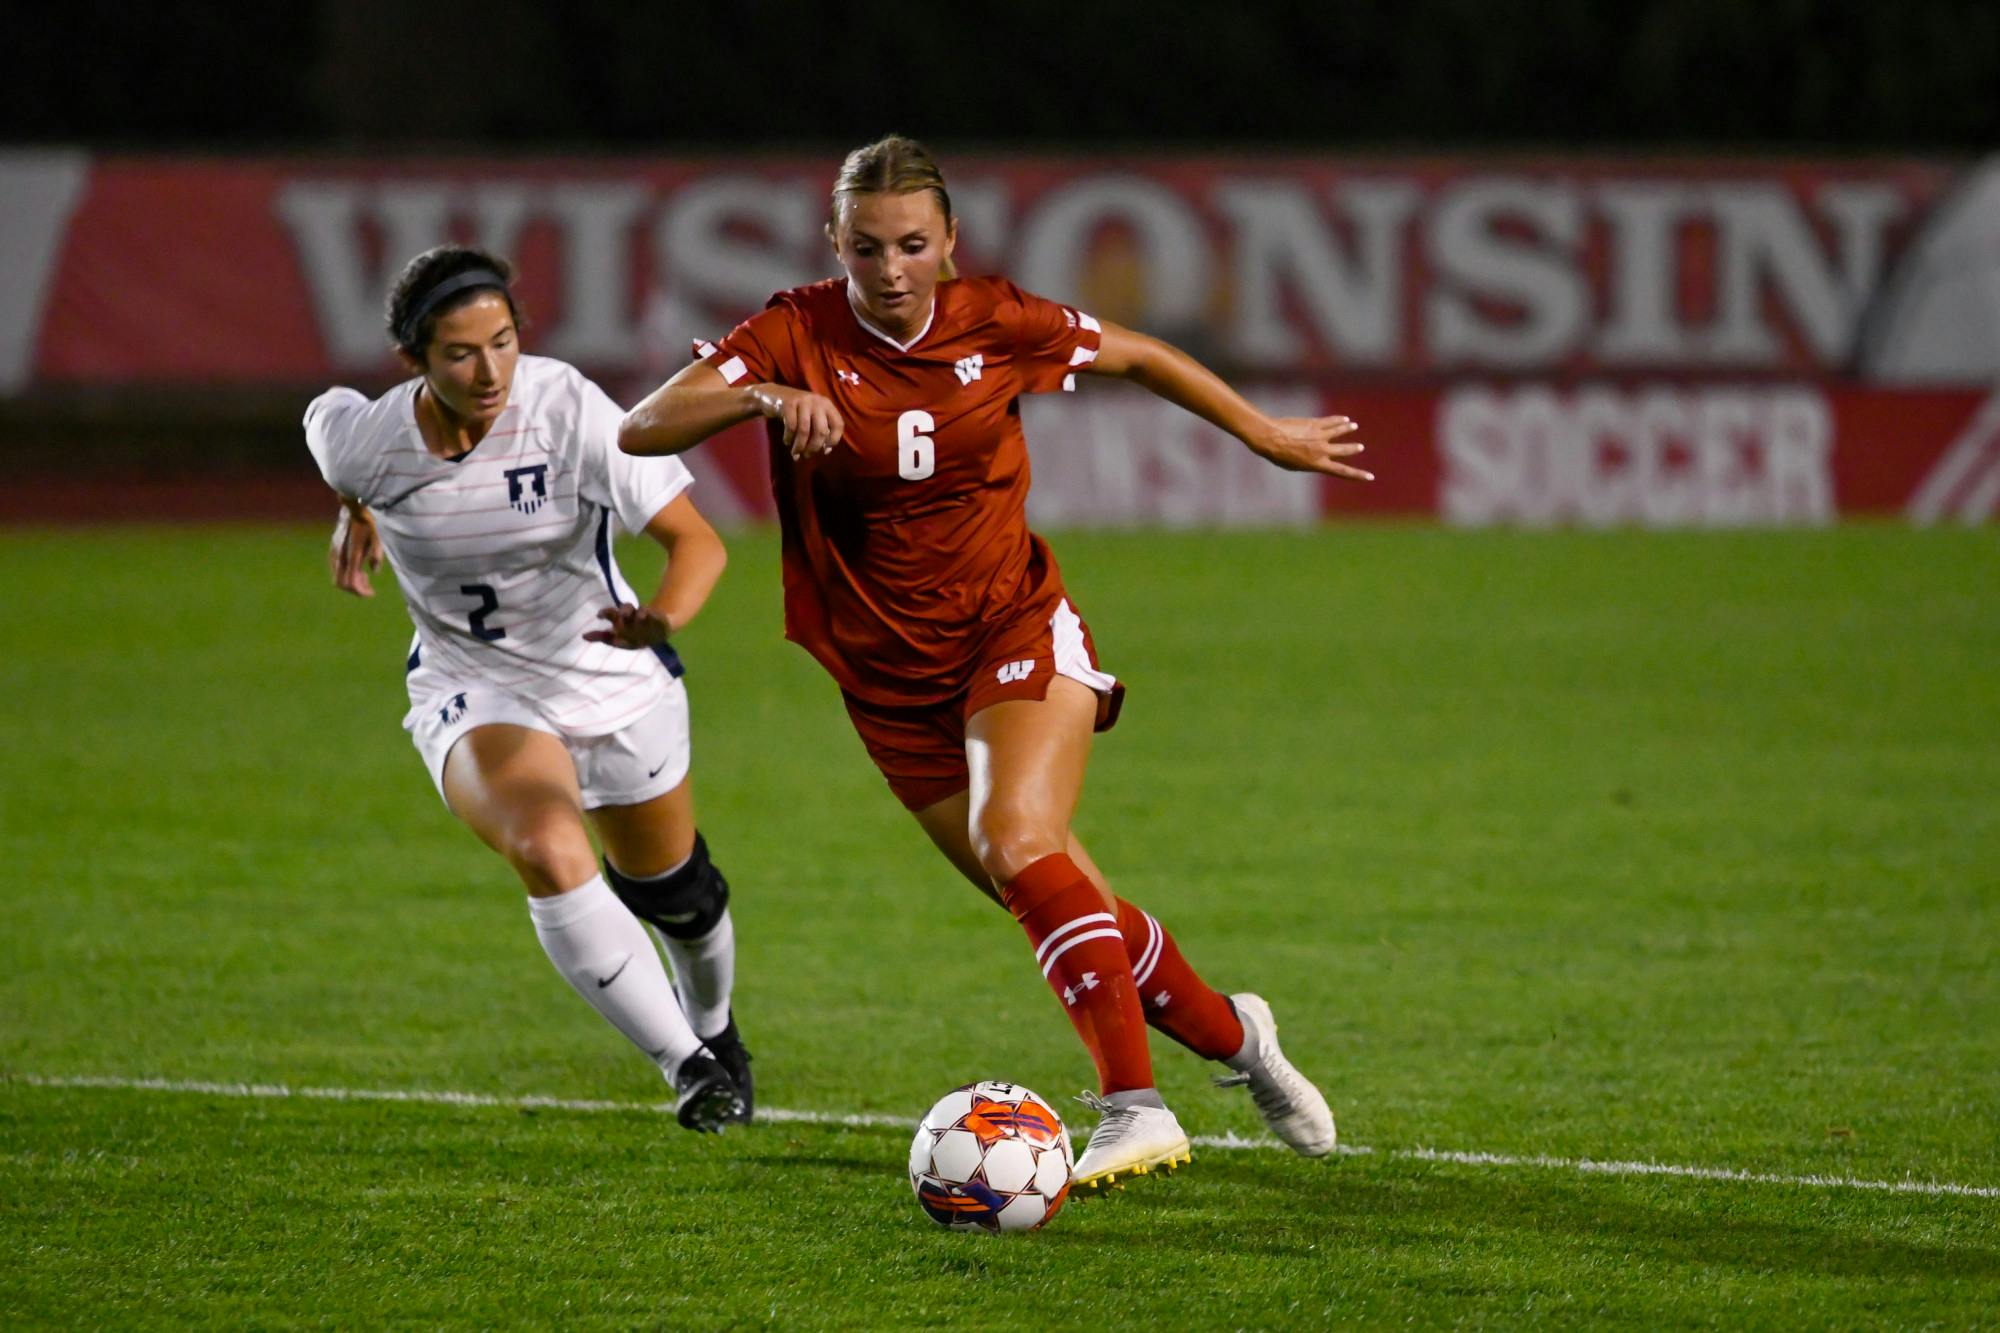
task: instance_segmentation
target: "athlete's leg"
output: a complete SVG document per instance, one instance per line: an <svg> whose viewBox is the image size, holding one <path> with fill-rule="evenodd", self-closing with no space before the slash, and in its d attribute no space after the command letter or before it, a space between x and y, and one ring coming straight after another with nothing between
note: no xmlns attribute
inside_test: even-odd
<svg viewBox="0 0 2000 1333"><path fill-rule="evenodd" d="M691 779L685 779L669 792L638 804L600 807L588 812L605 850L608 879L630 908L654 927L668 953L683 1008L696 1031L705 1038L719 1035L729 1022L734 969L733 923L728 910L728 885L696 829Z"/></svg>
<svg viewBox="0 0 2000 1333"><path fill-rule="evenodd" d="M559 737L523 726L496 724L471 728L454 743L443 767L442 790L448 808L490 847L509 861L533 898L553 897L571 891L596 876L595 858L582 819L581 799L571 758Z"/></svg>
<svg viewBox="0 0 2000 1333"><path fill-rule="evenodd" d="M1066 852L1116 915L1147 1023L1208 1060L1228 1060L1243 1050L1245 1030L1228 998L1203 981L1183 957L1172 935L1153 916L1113 893L1100 870L1072 830ZM940 851L968 881L999 903L1000 896L974 849L969 824L970 792L962 792L915 813L917 821Z"/></svg>
<svg viewBox="0 0 2000 1333"><path fill-rule="evenodd" d="M1070 821L1082 789L1098 700L1088 688L1063 676L1054 678L1043 699L1005 699L983 708L966 721L966 754L970 777L968 827L979 864L997 884L1005 885L1037 861L1051 855L1067 855Z"/></svg>
<svg viewBox="0 0 2000 1333"><path fill-rule="evenodd" d="M668 873L686 861L693 850L696 834L691 778L686 778L665 794L636 804L599 806L586 812L609 858L622 873L636 879L652 879Z"/></svg>
<svg viewBox="0 0 2000 1333"><path fill-rule="evenodd" d="M449 809L483 841L511 863L530 892L529 909L544 950L565 981L673 1080L682 1063L700 1047L644 927L599 876L582 817L581 797L571 757L560 738L528 727L497 723L470 729L452 745L440 782Z"/></svg>
<svg viewBox="0 0 2000 1333"><path fill-rule="evenodd" d="M999 890L987 874L973 846L970 828L970 790L960 792L912 814L941 853L971 884L998 904L1000 900ZM1112 895L1104 876L1072 832L1067 853L1097 888L1107 904L1112 901Z"/></svg>
<svg viewBox="0 0 2000 1333"><path fill-rule="evenodd" d="M961 791L930 806L911 813L943 856L976 888L995 902L1003 906L998 888L986 872L973 848L969 825L970 791Z"/></svg>
<svg viewBox="0 0 2000 1333"><path fill-rule="evenodd" d="M1041 699L1004 699L980 709L968 719L966 752L971 779L968 830L979 865L1000 887L1002 901L1028 934L1044 976L1062 999L1072 1023L1097 1064L1102 1094L1091 1103L1104 1113L1075 1169L1078 1188L1091 1193L1130 1175L1188 1160L1189 1140L1154 1088L1144 1018L1125 944L1110 902L1070 855L1069 821L1081 789L1098 701L1088 686L1057 676Z"/></svg>
<svg viewBox="0 0 2000 1333"><path fill-rule="evenodd" d="M1037 960L1097 1064L1102 1090L1108 1094L1151 1090L1153 1082L1143 1014L1115 917L1091 880L1069 856L1069 821L1081 790L1096 711L1096 697L1085 685L1060 677L1051 682L1045 699L1007 699L982 708L967 721L966 750L970 778L968 826L973 851L986 875L1000 887L1001 900L1028 933L1037 950Z"/></svg>

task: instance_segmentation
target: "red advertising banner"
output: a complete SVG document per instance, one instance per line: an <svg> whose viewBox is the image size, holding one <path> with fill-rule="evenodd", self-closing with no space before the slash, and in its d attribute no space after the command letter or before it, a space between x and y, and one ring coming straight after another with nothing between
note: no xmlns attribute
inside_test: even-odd
<svg viewBox="0 0 2000 1333"><path fill-rule="evenodd" d="M1446 389L1367 390L1292 385L1252 391L1261 407L1283 416L1339 412L1357 419L1375 482L1362 484L1280 472L1224 433L1140 391L1110 385L1026 400L1023 413L1034 469L1029 516L1042 527L1308 526L1332 517L1434 517L1461 526L1712 527L1818 526L1846 517L1899 515L1920 523L1989 521L2000 507L2000 394L1826 388L1802 382L1586 384L1467 384ZM702 507L727 519L766 519L772 512L759 429L744 426L728 439L687 456L701 478Z"/></svg>
<svg viewBox="0 0 2000 1333"><path fill-rule="evenodd" d="M1898 386L1991 383L2000 373L2000 257L1991 240L2000 211L2000 166L1898 161L1705 161L1589 159L969 158L947 160L961 223L961 269L1005 272L1024 286L1166 337L1241 373L1436 379L1460 375L1759 377L1849 376ZM321 381L390 371L380 306L402 260L445 239L476 241L516 258L538 348L609 378L654 375L697 335L713 336L758 307L769 293L834 271L824 229L831 160L162 160L0 152L0 245L11 259L0 279L0 392L40 383Z"/></svg>
<svg viewBox="0 0 2000 1333"><path fill-rule="evenodd" d="M1331 513L1430 515L1455 524L1805 525L1852 514L1902 514L1917 522L1987 520L2000 502L2000 302L2000 163L1451 158L971 158L948 158L964 271L1004 271L1025 286L1178 342L1291 413L1339 410L1362 420L1380 482L1351 488L1277 474L1190 417L1108 385L1026 406L1038 470L1037 521L1053 524L1312 523ZM482 243L516 260L531 349L574 361L628 402L683 365L691 339L723 332L776 291L835 271L824 230L831 160L163 160L0 150L0 395L106 385L316 388L337 381L379 390L396 376L381 315L389 281L406 257L446 239ZM710 507L745 518L769 513L759 450L747 431L739 444L701 451Z"/></svg>

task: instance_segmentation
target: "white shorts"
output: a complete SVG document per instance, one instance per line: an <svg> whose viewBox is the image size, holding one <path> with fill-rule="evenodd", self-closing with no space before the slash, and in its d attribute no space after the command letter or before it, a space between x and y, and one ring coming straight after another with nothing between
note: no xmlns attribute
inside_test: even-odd
<svg viewBox="0 0 2000 1333"><path fill-rule="evenodd" d="M562 740L573 760L585 809L636 804L658 797L678 786L688 773L691 756L687 694L682 680L673 677L660 704L617 732L593 737L567 737L523 699L488 686L468 685L461 689L446 688L421 710L413 710L404 722L442 798L445 764L457 740L480 725L507 724L544 732Z"/></svg>

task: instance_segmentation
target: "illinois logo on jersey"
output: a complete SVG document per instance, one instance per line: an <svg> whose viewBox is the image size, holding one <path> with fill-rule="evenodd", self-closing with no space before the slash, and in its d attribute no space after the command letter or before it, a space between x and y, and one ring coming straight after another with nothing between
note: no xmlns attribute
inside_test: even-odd
<svg viewBox="0 0 2000 1333"><path fill-rule="evenodd" d="M509 502L511 506L524 514L534 514L547 499L546 476L549 464L543 463L507 469L504 474L508 484Z"/></svg>

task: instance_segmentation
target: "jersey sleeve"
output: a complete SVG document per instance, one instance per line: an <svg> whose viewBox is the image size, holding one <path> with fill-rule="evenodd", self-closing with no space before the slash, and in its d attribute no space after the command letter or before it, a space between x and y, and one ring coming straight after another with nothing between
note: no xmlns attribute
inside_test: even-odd
<svg viewBox="0 0 2000 1333"><path fill-rule="evenodd" d="M579 429L584 462L581 491L586 500L609 507L624 532L641 533L653 517L693 484L693 476L679 458L672 456L641 457L627 454L617 447L618 432L625 413L597 384L578 373L576 377L580 394Z"/></svg>
<svg viewBox="0 0 2000 1333"><path fill-rule="evenodd" d="M1024 391L1034 393L1075 390L1075 371L1097 359L1101 338L1101 325L1095 318L1078 310L1019 289L1011 284L1004 285L1000 309L1004 317L1011 313L1016 338L1015 347L1016 366Z"/></svg>
<svg viewBox="0 0 2000 1333"><path fill-rule="evenodd" d="M694 356L715 366L730 386L767 382L802 387L805 381L798 349L803 336L800 317L790 303L780 300L734 328L719 344L698 339L694 344Z"/></svg>
<svg viewBox="0 0 2000 1333"><path fill-rule="evenodd" d="M306 442L324 480L340 495L365 501L369 498L361 492L366 480L359 465L353 431L347 427L354 414L366 408L369 400L352 388L335 387L320 395L308 405L303 420Z"/></svg>

